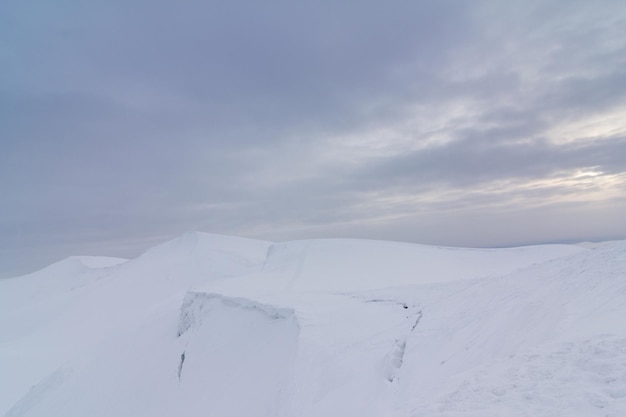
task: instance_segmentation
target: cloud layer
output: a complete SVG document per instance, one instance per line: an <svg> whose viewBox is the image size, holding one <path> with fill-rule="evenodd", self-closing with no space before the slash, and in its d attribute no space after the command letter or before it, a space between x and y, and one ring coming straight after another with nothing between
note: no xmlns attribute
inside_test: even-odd
<svg viewBox="0 0 626 417"><path fill-rule="evenodd" d="M626 10L621 1L424 1L294 2L210 1L99 1L23 2L9 0L0 5L1 64L0 93L0 257L4 275L28 270L65 255L85 253L131 256L151 244L192 229L270 239L347 236L392 239L451 245L486 246L626 237L626 114Z"/></svg>

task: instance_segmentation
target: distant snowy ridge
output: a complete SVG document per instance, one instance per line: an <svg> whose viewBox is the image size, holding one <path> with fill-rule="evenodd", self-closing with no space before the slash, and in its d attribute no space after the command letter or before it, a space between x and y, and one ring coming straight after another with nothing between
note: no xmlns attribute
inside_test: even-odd
<svg viewBox="0 0 626 417"><path fill-rule="evenodd" d="M103 269L115 267L128 261L128 259L99 256L71 256L54 263L40 270L17 278L44 276L51 277L61 275L75 275L87 269Z"/></svg>

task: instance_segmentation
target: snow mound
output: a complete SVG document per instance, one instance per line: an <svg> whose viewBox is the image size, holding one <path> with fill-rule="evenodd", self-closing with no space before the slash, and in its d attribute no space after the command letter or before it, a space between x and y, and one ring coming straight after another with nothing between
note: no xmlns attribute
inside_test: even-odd
<svg viewBox="0 0 626 417"><path fill-rule="evenodd" d="M167 262L174 263L184 261L201 261L204 257L214 254L218 254L229 259L238 259L245 263L255 264L264 262L270 242L197 232L189 232L182 236L159 245L143 253L137 260L144 262Z"/></svg>
<svg viewBox="0 0 626 417"><path fill-rule="evenodd" d="M217 279L241 275L253 269L258 268L264 263L270 242L196 232L192 232L164 243L147 251L135 259L123 265L128 275L136 276L140 275L186 277L189 281L198 277L197 281Z"/></svg>
<svg viewBox="0 0 626 417"><path fill-rule="evenodd" d="M348 239L333 239L289 242L270 245L263 273L287 275L289 279L274 282L280 283L281 289L293 289L299 291L350 291L442 282L498 276L506 274L525 267L585 251L585 249L569 245L548 245L501 249L475 249L440 247L414 244Z"/></svg>
<svg viewBox="0 0 626 417"><path fill-rule="evenodd" d="M128 259L113 257L91 256L79 256L77 257L70 257L70 259L75 258L86 267L91 269L108 268L116 266L124 263L128 261Z"/></svg>
<svg viewBox="0 0 626 417"><path fill-rule="evenodd" d="M28 279L33 280L41 279L49 281L60 281L69 277L76 277L90 270L104 270L118 266L128 261L127 259L110 257L90 256L71 256L54 263L38 271L20 277L10 278L6 281L10 281L18 278L23 281ZM107 272L98 271L99 276Z"/></svg>

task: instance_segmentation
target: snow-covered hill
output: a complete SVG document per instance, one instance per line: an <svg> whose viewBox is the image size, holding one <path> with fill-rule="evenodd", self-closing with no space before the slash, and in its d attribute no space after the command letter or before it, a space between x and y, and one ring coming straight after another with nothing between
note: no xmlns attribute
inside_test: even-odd
<svg viewBox="0 0 626 417"><path fill-rule="evenodd" d="M128 261L110 258L72 257L30 275L0 281L0 417L137 417L234 416L257 417L367 417L626 416L626 241L589 246L551 245L506 249L460 249L364 240L317 240L276 243L191 232Z"/></svg>

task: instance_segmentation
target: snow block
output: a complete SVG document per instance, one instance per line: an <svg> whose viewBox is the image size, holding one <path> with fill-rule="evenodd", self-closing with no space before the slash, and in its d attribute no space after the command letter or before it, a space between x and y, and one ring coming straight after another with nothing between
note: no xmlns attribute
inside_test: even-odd
<svg viewBox="0 0 626 417"><path fill-rule="evenodd" d="M284 410L285 402L292 394L294 367L298 350L300 328L293 310L260 303L249 299L223 296L219 294L191 292L184 298L179 327L181 349L180 356L175 358L178 362L179 397L177 401L184 404L194 404L193 409L202 411L202 415L226 417L253 416L264 417L289 417Z"/></svg>

